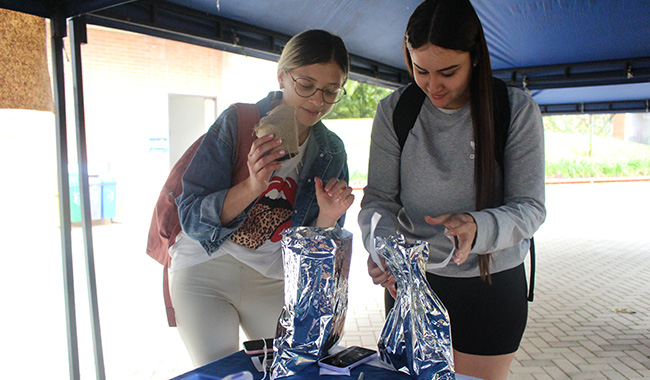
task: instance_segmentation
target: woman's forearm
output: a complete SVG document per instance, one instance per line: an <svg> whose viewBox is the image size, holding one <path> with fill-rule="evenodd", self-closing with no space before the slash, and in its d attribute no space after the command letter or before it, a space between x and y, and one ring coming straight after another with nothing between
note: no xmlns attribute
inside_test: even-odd
<svg viewBox="0 0 650 380"><path fill-rule="evenodd" d="M249 206L253 202L261 195L249 186L249 181L245 180L234 186L228 191L225 198L220 216L221 224L225 226L233 220Z"/></svg>

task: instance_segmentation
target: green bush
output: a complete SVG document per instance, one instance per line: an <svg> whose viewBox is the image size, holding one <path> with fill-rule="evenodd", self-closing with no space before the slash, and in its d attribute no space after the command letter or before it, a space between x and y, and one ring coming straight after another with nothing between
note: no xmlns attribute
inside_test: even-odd
<svg viewBox="0 0 650 380"><path fill-rule="evenodd" d="M367 181L367 170L356 170L350 174L350 184L365 184Z"/></svg>
<svg viewBox="0 0 650 380"><path fill-rule="evenodd" d="M378 102L393 91L389 89L360 82L350 80L345 84L346 95L337 103L326 117L326 119L340 119L363 118L373 118L375 114Z"/></svg>
<svg viewBox="0 0 650 380"><path fill-rule="evenodd" d="M561 133L577 133L587 135L591 133L598 136L610 136L613 128L613 114L585 114L583 115L555 115L543 117L544 128L546 132Z"/></svg>
<svg viewBox="0 0 650 380"><path fill-rule="evenodd" d="M633 158L627 161L606 162L583 159L572 160L568 159L562 159L556 162L546 162L546 178L588 178L611 177L621 177L650 176L650 158L645 157L643 158Z"/></svg>
<svg viewBox="0 0 650 380"><path fill-rule="evenodd" d="M586 178L650 176L650 146L603 136L592 136L576 133L554 133L547 130L545 134L546 162L546 178Z"/></svg>

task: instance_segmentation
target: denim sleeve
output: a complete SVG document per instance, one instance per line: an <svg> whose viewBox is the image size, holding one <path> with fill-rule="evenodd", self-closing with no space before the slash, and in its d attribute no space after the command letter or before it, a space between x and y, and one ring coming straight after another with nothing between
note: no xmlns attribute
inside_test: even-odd
<svg viewBox="0 0 650 380"><path fill-rule="evenodd" d="M210 254L217 250L222 243L238 228L245 219L247 209L226 225L222 225L220 217L226 195L231 186L231 177L236 161L237 127L237 114L233 106L222 113L215 123L211 126L182 178L183 192L176 200L179 212L179 217L183 231L191 238L199 241Z"/></svg>

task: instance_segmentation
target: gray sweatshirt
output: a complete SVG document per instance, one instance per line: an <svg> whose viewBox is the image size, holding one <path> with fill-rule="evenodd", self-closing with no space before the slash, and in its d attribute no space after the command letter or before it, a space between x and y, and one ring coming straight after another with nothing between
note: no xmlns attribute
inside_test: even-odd
<svg viewBox="0 0 650 380"><path fill-rule="evenodd" d="M450 111L438 109L427 98L401 152L392 123L393 112L403 88L384 98L379 104L372 128L368 178L358 219L365 247L369 250L372 244L371 219L374 213L379 213L381 218L375 230L375 236L404 235L408 241L425 240L430 243L430 253L427 271L443 276L458 277L473 277L479 275L478 254L493 252L490 272L495 273L516 267L523 262L529 248L529 240L546 218L543 126L540 110L532 97L519 89L509 88L511 119L504 155L505 176L501 175L499 167L495 162L497 181L503 182L503 206L476 211L474 176L474 144L469 103L459 110ZM459 266L452 261L444 268L432 269L430 265L443 261L453 249L451 241L444 234L444 227L426 224L424 215L437 216L446 213L470 213L478 224L475 244L466 262Z"/></svg>

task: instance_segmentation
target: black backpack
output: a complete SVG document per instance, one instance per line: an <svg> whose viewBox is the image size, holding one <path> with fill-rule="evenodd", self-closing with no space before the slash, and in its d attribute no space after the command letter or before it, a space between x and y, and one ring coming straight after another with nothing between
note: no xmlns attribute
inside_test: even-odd
<svg viewBox="0 0 650 380"><path fill-rule="evenodd" d="M400 96L393 114L393 126L402 150L409 133L413 127L426 97L426 95L417 84L411 82ZM504 168L504 153L511 116L507 85L503 81L493 77L493 103L495 127L495 155L502 172L505 173ZM528 301L532 302L534 295L535 251L534 239L531 236L530 243L530 260L531 262L530 271Z"/></svg>

